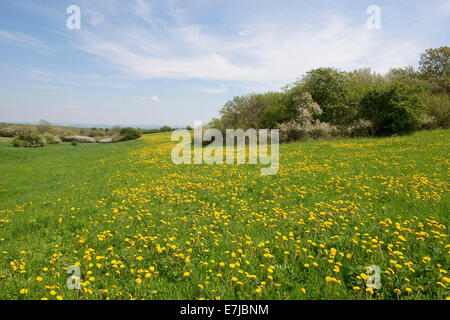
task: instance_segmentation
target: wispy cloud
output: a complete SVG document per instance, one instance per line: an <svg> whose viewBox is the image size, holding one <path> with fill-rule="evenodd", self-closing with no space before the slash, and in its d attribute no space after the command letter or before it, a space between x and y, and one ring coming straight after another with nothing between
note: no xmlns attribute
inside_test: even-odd
<svg viewBox="0 0 450 320"><path fill-rule="evenodd" d="M0 116L3 120L52 118L67 121L85 121L86 117L100 123L133 123L137 113L141 119L147 117L158 123L176 124L199 119L206 121L216 116L220 105L233 96L253 92L277 89L313 68L328 66L346 70L370 66L378 72L384 72L393 67L417 63L418 54L428 48L448 44L449 36L445 31L450 10L449 0L410 1L407 6L398 2L380 1L382 12L382 30L370 30L366 28L366 5L356 1L345 1L339 5L331 5L332 0L320 0L311 5L301 1L286 0L279 2L260 0L256 6L252 1L158 0L129 0L125 6L123 0L40 1L25 0L21 1L6 1L0 5L2 18L0 29L0 45L4 59L0 69L6 94L0 101ZM82 13L81 30L67 30L66 25L68 4L79 4ZM17 103L17 107L5 106L9 103ZM126 103L127 111L120 107Z"/></svg>
<svg viewBox="0 0 450 320"><path fill-rule="evenodd" d="M51 49L41 41L24 33L20 32L12 33L8 31L0 29L0 40L22 48L34 51L38 53L50 56L54 56L54 55Z"/></svg>
<svg viewBox="0 0 450 320"><path fill-rule="evenodd" d="M65 88L57 86L53 86L35 85L26 85L25 87L33 89L44 90L64 90Z"/></svg>
<svg viewBox="0 0 450 320"><path fill-rule="evenodd" d="M66 88L81 87L90 87L109 88L118 89L129 88L131 85L122 78L113 76L104 76L96 74L90 75L83 75L69 78L64 76L64 73L59 72L55 73L44 70L37 69L25 70L26 78L36 83L26 85L26 87L36 89L51 89L55 90L57 89L61 90Z"/></svg>
<svg viewBox="0 0 450 320"><path fill-rule="evenodd" d="M225 85L221 85L221 86L214 88L213 87L197 88L197 92L198 91L211 94L215 94L224 93L228 91L228 89Z"/></svg>
<svg viewBox="0 0 450 320"><path fill-rule="evenodd" d="M367 29L364 23L355 24L338 15L325 16L320 23L315 23L313 27L307 24L296 23L252 25L235 35L227 35L211 34L200 25L185 23L176 15L168 13L170 18L163 21L149 3L142 0L137 0L133 11L146 25L103 24L93 32L88 30L82 31L80 41L72 44L78 49L101 58L125 73L138 78L144 78L223 80L278 85L294 79L310 69L322 66L329 66L347 69L370 66L379 72L387 72L390 67L412 63L416 60L417 52L423 48L415 40L387 40L384 34ZM223 88L203 91L213 93L223 92Z"/></svg>
<svg viewBox="0 0 450 320"><path fill-rule="evenodd" d="M29 71L29 79L37 81L47 82L51 82L54 81L55 77L55 75L54 74L41 70L35 69Z"/></svg>

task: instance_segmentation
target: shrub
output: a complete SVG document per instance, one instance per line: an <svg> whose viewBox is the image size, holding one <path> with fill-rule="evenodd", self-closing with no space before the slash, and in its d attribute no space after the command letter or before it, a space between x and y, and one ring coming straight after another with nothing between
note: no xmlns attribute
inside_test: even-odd
<svg viewBox="0 0 450 320"><path fill-rule="evenodd" d="M426 115L422 118L421 125L421 129L428 130L436 129L438 127L437 122L435 117L427 115Z"/></svg>
<svg viewBox="0 0 450 320"><path fill-rule="evenodd" d="M138 130L131 127L125 127L127 128L123 128L120 132L120 135L124 138L122 139L126 141L129 140L135 140L141 137L141 133Z"/></svg>
<svg viewBox="0 0 450 320"><path fill-rule="evenodd" d="M42 138L45 139L46 143L49 144L57 144L61 142L61 140L57 137L51 134L47 133L46 133L42 135Z"/></svg>
<svg viewBox="0 0 450 320"><path fill-rule="evenodd" d="M17 137L15 137L12 142L13 146L16 147L23 147L24 142Z"/></svg>
<svg viewBox="0 0 450 320"><path fill-rule="evenodd" d="M373 129L373 123L368 120L360 119L358 120L357 120L353 123L347 128L347 134L351 137L368 137L372 135Z"/></svg>
<svg viewBox="0 0 450 320"><path fill-rule="evenodd" d="M98 129L93 128L88 131L87 130L86 136L94 138L98 136L103 135L103 131Z"/></svg>
<svg viewBox="0 0 450 320"><path fill-rule="evenodd" d="M280 103L277 103L267 108L261 116L260 125L261 128L269 129L276 128L279 123L287 122L287 121L291 120L291 117L287 116L286 107L286 106ZM226 128L221 129L224 131Z"/></svg>
<svg viewBox="0 0 450 320"><path fill-rule="evenodd" d="M312 123L309 127L305 127L308 133L313 139L326 138L330 138L334 136L338 136L339 132L337 128L329 123L317 121L313 124Z"/></svg>
<svg viewBox="0 0 450 320"><path fill-rule="evenodd" d="M300 140L306 140L310 138L309 134L305 128L300 125L302 124L300 124L294 120L291 120L291 121L283 123L278 126L280 133L280 141L283 142L288 142Z"/></svg>
<svg viewBox="0 0 450 320"><path fill-rule="evenodd" d="M75 142L82 143L95 143L96 141L94 138L86 136L82 136L76 135L74 136L68 136L63 137L63 141L68 142L77 141Z"/></svg>
<svg viewBox="0 0 450 320"><path fill-rule="evenodd" d="M1 131L0 129L0 136L5 137L14 137L20 134L22 128L21 128L17 126L10 126L5 128L4 127Z"/></svg>
<svg viewBox="0 0 450 320"><path fill-rule="evenodd" d="M318 121L307 125L302 125L298 122L294 120L290 121L279 125L280 135L280 142L288 142L300 140L303 141L310 139L328 138L339 135L338 129L334 126L327 123Z"/></svg>
<svg viewBox="0 0 450 320"><path fill-rule="evenodd" d="M170 127L168 126L164 126L160 128L160 132L167 132L172 131L174 130Z"/></svg>
<svg viewBox="0 0 450 320"><path fill-rule="evenodd" d="M322 122L316 118L323 114L320 106L314 101L309 93L301 93L294 97L293 100L298 110L297 111L298 116L296 120L291 120L281 124L278 127L280 131L280 139L282 142L286 142L298 140L306 140L310 138L316 139L326 137L330 137L338 134L338 131L336 127L325 122Z"/></svg>
<svg viewBox="0 0 450 320"><path fill-rule="evenodd" d="M450 96L446 94L432 95L429 94L422 97L422 101L424 102L427 113L427 115L435 119L436 126L444 128L450 128Z"/></svg>
<svg viewBox="0 0 450 320"><path fill-rule="evenodd" d="M24 128L21 132L13 141L13 145L17 147L23 146L24 147L29 147L33 148L38 147L43 147L47 144L45 139L41 136L40 136L34 131L30 129L26 128Z"/></svg>
<svg viewBox="0 0 450 320"><path fill-rule="evenodd" d="M421 122L425 109L423 104L419 98L414 87L400 82L394 82L389 84L375 87L368 91L361 101L361 111L360 118L371 121L374 127L374 134L380 136L409 133L420 128Z"/></svg>
<svg viewBox="0 0 450 320"><path fill-rule="evenodd" d="M115 134L111 136L112 142L117 142L124 141L124 137L119 134Z"/></svg>
<svg viewBox="0 0 450 320"><path fill-rule="evenodd" d="M76 141L72 141L71 144L73 146L77 146L78 144L78 142Z"/></svg>
<svg viewBox="0 0 450 320"><path fill-rule="evenodd" d="M143 129L143 134L149 134L161 132L160 131L159 129L145 129L144 131Z"/></svg>
<svg viewBox="0 0 450 320"><path fill-rule="evenodd" d="M101 143L111 143L113 142L112 138L103 138L101 139L100 139L96 142Z"/></svg>

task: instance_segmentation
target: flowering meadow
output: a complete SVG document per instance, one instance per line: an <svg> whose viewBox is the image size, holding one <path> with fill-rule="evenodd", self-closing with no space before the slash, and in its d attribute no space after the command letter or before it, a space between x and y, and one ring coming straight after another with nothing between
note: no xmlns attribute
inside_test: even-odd
<svg viewBox="0 0 450 320"><path fill-rule="evenodd" d="M261 176L259 165L174 165L171 160L172 144L169 133L146 135L138 140L118 144L54 145L39 149L12 148L9 141L0 141L0 299L265 299L450 299L449 178L450 130L435 130L401 137L298 142L280 145L280 168L277 175ZM366 269L372 265L380 266L380 289L368 289ZM80 290L67 287L69 266L80 267Z"/></svg>

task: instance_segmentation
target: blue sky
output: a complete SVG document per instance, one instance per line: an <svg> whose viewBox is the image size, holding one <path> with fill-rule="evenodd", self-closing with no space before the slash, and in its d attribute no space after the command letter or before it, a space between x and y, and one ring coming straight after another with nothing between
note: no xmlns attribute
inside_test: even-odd
<svg viewBox="0 0 450 320"><path fill-rule="evenodd" d="M183 1L163 0L96 0L57 0L1 0L0 6L0 122L34 122L44 119L57 123L160 125L184 126L198 120L206 122L215 117L223 104L236 95L277 89L299 77L312 68L328 66L346 70L368 66L383 74L392 67L411 65L417 66L419 54L427 48L450 44L450 0L398 1L330 0L326 1L276 0L187 0ZM69 5L78 5L81 9L81 30L69 30L66 26L67 15L66 10ZM366 27L367 9L371 4L381 8L381 30L371 30Z"/></svg>

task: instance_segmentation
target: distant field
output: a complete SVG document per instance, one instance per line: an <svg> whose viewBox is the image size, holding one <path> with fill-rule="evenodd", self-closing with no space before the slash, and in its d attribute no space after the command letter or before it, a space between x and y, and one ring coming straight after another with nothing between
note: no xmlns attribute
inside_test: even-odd
<svg viewBox="0 0 450 320"><path fill-rule="evenodd" d="M261 176L257 165L172 165L170 134L153 134L136 141L109 144L52 145L37 149L13 148L8 140L0 139L0 299L335 299L444 299L450 297L449 182L450 129L393 138L303 142L280 145L280 172L273 176ZM365 269L372 264L381 268L381 290L366 290ZM65 271L71 264L81 267L82 290L69 290L65 283L69 275Z"/></svg>

